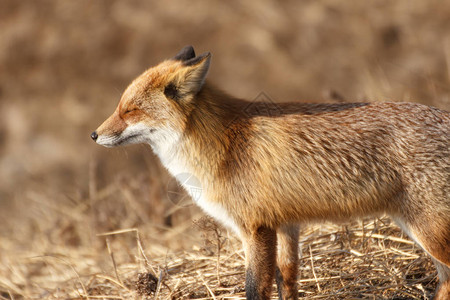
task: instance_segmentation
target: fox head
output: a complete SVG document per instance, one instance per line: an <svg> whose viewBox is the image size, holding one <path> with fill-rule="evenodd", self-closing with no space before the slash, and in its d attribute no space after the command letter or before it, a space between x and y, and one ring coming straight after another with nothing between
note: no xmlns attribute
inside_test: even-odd
<svg viewBox="0 0 450 300"><path fill-rule="evenodd" d="M124 92L114 113L91 134L91 138L99 144L108 147L130 144L147 143L154 147L162 143L169 142L168 139L176 139L183 131L188 117L193 108L192 101L203 86L209 68L211 56L210 52L196 56L192 46L187 46L171 59L165 61L154 67L147 70L133 81Z"/></svg>

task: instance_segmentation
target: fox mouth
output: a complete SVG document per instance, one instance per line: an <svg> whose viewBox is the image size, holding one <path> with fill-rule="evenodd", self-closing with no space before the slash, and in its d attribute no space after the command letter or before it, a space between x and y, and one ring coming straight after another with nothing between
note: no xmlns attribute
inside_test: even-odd
<svg viewBox="0 0 450 300"><path fill-rule="evenodd" d="M132 135L122 138L119 137L118 140L115 145L117 146L129 144L133 142L133 139L135 139L141 135L139 134L132 134Z"/></svg>
<svg viewBox="0 0 450 300"><path fill-rule="evenodd" d="M146 135L152 133L157 130L153 128L147 128L145 134L142 132L125 132L125 131L118 135L108 135L110 136L101 135L94 140L99 144L106 147L113 147L131 144L146 143Z"/></svg>
<svg viewBox="0 0 450 300"><path fill-rule="evenodd" d="M135 134L128 136L124 137L118 136L109 136L104 137L100 136L98 140L96 142L101 145L110 148L123 145L132 144L134 139L135 141L139 136L139 134Z"/></svg>

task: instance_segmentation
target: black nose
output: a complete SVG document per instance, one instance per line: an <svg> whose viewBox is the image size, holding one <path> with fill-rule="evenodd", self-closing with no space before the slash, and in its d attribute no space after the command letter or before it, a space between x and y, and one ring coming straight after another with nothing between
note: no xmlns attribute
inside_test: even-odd
<svg viewBox="0 0 450 300"><path fill-rule="evenodd" d="M90 135L93 140L96 141L98 137L98 133L97 135L96 131L95 131L90 134L92 135Z"/></svg>

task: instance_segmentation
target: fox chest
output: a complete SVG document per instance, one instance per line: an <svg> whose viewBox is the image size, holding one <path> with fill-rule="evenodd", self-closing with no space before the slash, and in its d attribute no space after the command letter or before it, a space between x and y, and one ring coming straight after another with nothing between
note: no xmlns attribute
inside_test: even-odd
<svg viewBox="0 0 450 300"><path fill-rule="evenodd" d="M212 186L206 182L200 180L190 168L176 159L173 159L169 162L163 163L172 175L176 178L178 182L187 192L191 197L194 203L196 203L203 211L226 227L230 228L239 235L240 231L237 225L226 208L220 203L212 199L209 186Z"/></svg>
<svg viewBox="0 0 450 300"><path fill-rule="evenodd" d="M189 194L194 202L206 213L225 226L232 229L236 233L239 235L240 231L236 223L233 219L230 214L227 210L223 205L219 203L214 201L208 197L208 192L207 187L201 184L200 181L195 178L194 175L189 174L191 179L188 181L184 180L184 181L179 180L179 182Z"/></svg>

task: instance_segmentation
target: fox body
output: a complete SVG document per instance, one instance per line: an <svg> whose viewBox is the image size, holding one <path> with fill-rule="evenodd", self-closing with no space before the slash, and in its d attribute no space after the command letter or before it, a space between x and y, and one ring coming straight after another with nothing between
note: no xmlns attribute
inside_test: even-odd
<svg viewBox="0 0 450 300"><path fill-rule="evenodd" d="M389 214L432 258L437 268L441 283L436 295L436 299L446 299L450 294L450 113L423 105L408 103L376 103L320 104L249 102L228 96L205 81L210 62L210 53L195 56L193 48L188 46L174 57L145 72L132 82L125 91L116 110L91 136L99 144L110 147L126 144L149 143L167 169L174 175L185 173L193 174L201 182L202 194L192 198L206 212L234 230L242 238L246 256L246 293L248 299L266 299L270 297L272 281L276 277L280 299L297 299L298 239L298 223L325 220L339 221L369 215Z"/></svg>

